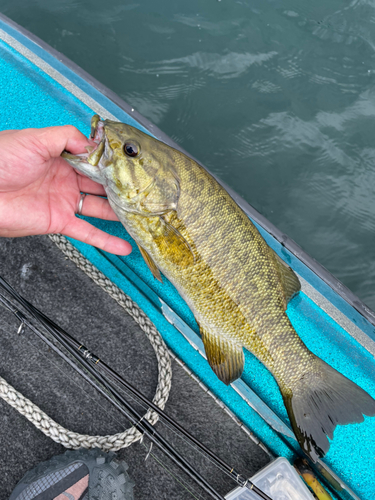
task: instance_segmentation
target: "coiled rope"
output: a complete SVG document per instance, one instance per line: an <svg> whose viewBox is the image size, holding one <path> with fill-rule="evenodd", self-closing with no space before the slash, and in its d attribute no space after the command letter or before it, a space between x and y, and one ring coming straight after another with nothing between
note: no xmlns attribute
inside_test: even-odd
<svg viewBox="0 0 375 500"><path fill-rule="evenodd" d="M62 251L70 259L81 269L97 284L107 292L139 325L148 338L155 352L158 363L158 382L153 403L163 410L170 392L172 374L171 363L168 349L158 331L151 321L132 299L114 284L87 259L62 235L57 234L48 236ZM70 431L54 421L36 405L26 398L0 377L0 397L23 415L41 431L56 442L69 449L86 448L100 448L105 451L117 451L128 446L141 439L142 435L134 426L123 432L112 435L100 436L84 435ZM144 416L153 426L158 420L158 414L149 409Z"/></svg>

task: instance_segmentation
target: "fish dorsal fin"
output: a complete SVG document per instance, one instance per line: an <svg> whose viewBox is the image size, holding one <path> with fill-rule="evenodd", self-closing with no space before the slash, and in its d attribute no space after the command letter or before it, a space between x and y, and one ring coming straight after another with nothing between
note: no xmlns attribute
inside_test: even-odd
<svg viewBox="0 0 375 500"><path fill-rule="evenodd" d="M186 267L195 263L194 255L190 246L186 240L176 228L166 221L164 217L160 216L149 226L149 230L155 242L166 259L172 262L172 263L181 267Z"/></svg>
<svg viewBox="0 0 375 500"><path fill-rule="evenodd" d="M297 276L291 268L278 256L274 250L270 249L275 258L276 262L280 275L282 285L286 302L286 306L293 296L297 294L301 289L301 284Z"/></svg>
<svg viewBox="0 0 375 500"><path fill-rule="evenodd" d="M141 254L147 265L155 278L161 282L162 282L162 280L160 272L153 260L146 250L145 250L138 244L137 244Z"/></svg>
<svg viewBox="0 0 375 500"><path fill-rule="evenodd" d="M243 349L232 342L220 336L210 333L201 327L201 334L205 349L207 359L212 369L219 379L227 385L229 384L241 376L244 368L244 358Z"/></svg>

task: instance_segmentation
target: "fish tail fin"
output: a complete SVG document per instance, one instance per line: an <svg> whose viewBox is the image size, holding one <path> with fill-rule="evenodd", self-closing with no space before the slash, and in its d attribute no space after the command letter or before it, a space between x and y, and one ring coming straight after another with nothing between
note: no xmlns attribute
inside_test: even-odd
<svg viewBox="0 0 375 500"><path fill-rule="evenodd" d="M292 390L282 391L284 400L293 430L302 449L315 461L326 454L330 446L328 438L332 439L335 426L363 422L363 415L375 416L375 400L360 387L316 356L313 366L313 370L303 375L299 381L294 385Z"/></svg>

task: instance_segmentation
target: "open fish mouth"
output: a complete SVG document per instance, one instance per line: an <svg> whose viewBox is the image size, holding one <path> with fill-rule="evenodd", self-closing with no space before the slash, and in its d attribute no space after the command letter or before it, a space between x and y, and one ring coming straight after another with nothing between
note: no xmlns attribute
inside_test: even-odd
<svg viewBox="0 0 375 500"><path fill-rule="evenodd" d="M91 131L90 136L89 138L98 144L102 141L104 132L104 122L100 119L99 115L96 114L92 117L91 122Z"/></svg>
<svg viewBox="0 0 375 500"><path fill-rule="evenodd" d="M104 123L97 114L92 117L91 122L91 130L89 138L96 143L96 146L87 146L86 148L87 152L75 155L65 150L63 152L61 155L65 159L73 161L78 161L84 163L88 163L94 166L97 166L103 153L104 149L104 141L105 137L104 130Z"/></svg>

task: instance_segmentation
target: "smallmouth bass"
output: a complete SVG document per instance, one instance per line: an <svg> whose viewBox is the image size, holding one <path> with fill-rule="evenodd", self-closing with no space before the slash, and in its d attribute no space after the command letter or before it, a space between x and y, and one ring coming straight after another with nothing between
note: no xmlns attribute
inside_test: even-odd
<svg viewBox="0 0 375 500"><path fill-rule="evenodd" d="M244 367L243 347L252 352L272 373L278 384L295 434L303 450L315 461L327 452L336 426L363 421L363 415L375 416L375 400L362 389L308 350L293 328L285 311L289 301L301 288L296 275L265 242L251 221L225 190L206 170L184 154L128 125L107 120L103 121L96 114L92 119L91 137L97 144L95 150L76 156L64 151L62 155L73 167L104 186L111 206L129 233L138 245L142 255L155 278L161 280L160 270L174 285L193 312L199 325L208 361L215 374L227 385L240 377Z"/></svg>

